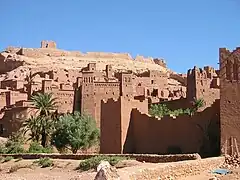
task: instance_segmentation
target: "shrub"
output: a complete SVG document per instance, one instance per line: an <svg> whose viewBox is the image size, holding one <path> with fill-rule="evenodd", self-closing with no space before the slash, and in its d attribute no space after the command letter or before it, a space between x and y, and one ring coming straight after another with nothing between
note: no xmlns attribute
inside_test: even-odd
<svg viewBox="0 0 240 180"><path fill-rule="evenodd" d="M117 163L123 160L129 159L125 157L121 157L113 156L112 157L106 156L95 156L80 162L79 167L76 169L82 169L80 170L86 171L90 169L97 168L97 166L98 166L100 162L104 160L109 162L112 166L116 165Z"/></svg>
<svg viewBox="0 0 240 180"><path fill-rule="evenodd" d="M69 149L74 153L77 153L78 150L85 150L98 143L99 139L99 130L96 126L96 123L94 119L93 119L89 116L83 115L77 112L73 113L75 114L67 114L63 116L60 117L59 120L56 125L56 131L53 133L52 138L52 142L60 152L64 150Z"/></svg>
<svg viewBox="0 0 240 180"><path fill-rule="evenodd" d="M24 139L23 135L19 132L17 133L13 133L15 134L11 135L7 142L6 141L5 148L3 150L4 153L8 154L12 154L21 153L25 152L25 151L22 145L24 144Z"/></svg>
<svg viewBox="0 0 240 180"><path fill-rule="evenodd" d="M8 162L14 159L12 156L6 156L3 161L4 162Z"/></svg>
<svg viewBox="0 0 240 180"><path fill-rule="evenodd" d="M51 147L48 147L44 148L43 146L36 142L32 142L30 145L29 149L28 150L29 153L52 153L53 151Z"/></svg>
<svg viewBox="0 0 240 180"><path fill-rule="evenodd" d="M169 115L170 113L171 112L165 104L152 104L150 108L149 113L150 115L155 116L162 117L166 115Z"/></svg>
<svg viewBox="0 0 240 180"><path fill-rule="evenodd" d="M7 150L5 146L6 145L0 144L0 154L6 154Z"/></svg>
<svg viewBox="0 0 240 180"><path fill-rule="evenodd" d="M53 162L50 158L46 157L48 158L41 158L38 160L33 162L36 163L43 168L47 167L51 167L55 164Z"/></svg>
<svg viewBox="0 0 240 180"><path fill-rule="evenodd" d="M21 143L19 142L8 141L5 146L6 150L5 151L6 154L13 154L20 153L24 153L25 151Z"/></svg>

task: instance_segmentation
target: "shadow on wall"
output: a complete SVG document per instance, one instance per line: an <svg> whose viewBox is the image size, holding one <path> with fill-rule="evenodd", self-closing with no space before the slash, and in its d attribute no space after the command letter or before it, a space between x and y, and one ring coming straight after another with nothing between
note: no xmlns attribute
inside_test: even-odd
<svg viewBox="0 0 240 180"><path fill-rule="evenodd" d="M216 100L212 106L207 108L203 111L198 113L191 117L187 115L181 115L174 119L174 118L168 116L164 117L160 120L158 118L152 117L146 114L143 114L136 109L133 109L131 113L131 119L129 123L129 126L123 152L126 153L138 153L161 154L170 154L193 153L199 153L203 157L217 156L220 155L220 119L219 115L220 111L220 107L219 100Z"/></svg>

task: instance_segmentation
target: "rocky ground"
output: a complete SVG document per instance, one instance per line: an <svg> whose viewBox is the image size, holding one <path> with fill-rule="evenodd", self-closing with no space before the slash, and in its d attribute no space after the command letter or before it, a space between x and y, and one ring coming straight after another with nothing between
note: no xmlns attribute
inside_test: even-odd
<svg viewBox="0 0 240 180"><path fill-rule="evenodd" d="M89 180L94 179L96 174L95 170L91 170L86 172L82 172L76 169L79 164L79 160L56 160L55 158L53 167L42 168L32 164L34 160L23 160L16 162L18 160L12 160L8 162L2 163L0 165L0 179L9 180ZM238 168L233 170L233 173L226 175L215 175L211 173L206 171L194 176L184 177L178 180L211 180L209 179L218 180L216 179L223 180L233 180L240 179L240 168ZM154 164L143 163L131 161L127 163L125 161L124 165L118 165L118 167L123 167L117 169L117 171L121 177L130 173L134 169L139 168L140 170L143 166L146 167L150 167ZM166 164L159 164L159 166L166 166ZM123 166L131 166L133 167L125 167ZM172 165L169 162L168 165ZM171 176L168 178L171 179Z"/></svg>

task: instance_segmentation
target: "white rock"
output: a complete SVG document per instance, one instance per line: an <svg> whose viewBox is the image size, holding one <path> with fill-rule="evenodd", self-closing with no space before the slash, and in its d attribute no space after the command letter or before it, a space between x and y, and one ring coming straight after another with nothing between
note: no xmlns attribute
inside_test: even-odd
<svg viewBox="0 0 240 180"><path fill-rule="evenodd" d="M107 161L101 161L97 168L97 172L99 172L102 168L106 169L104 168L110 168L111 166L109 162Z"/></svg>
<svg viewBox="0 0 240 180"><path fill-rule="evenodd" d="M108 164L110 163L106 161L101 161L97 168L97 173L98 171L97 175L96 175L94 180L120 180L120 177L117 172L116 168L110 166L112 165Z"/></svg>

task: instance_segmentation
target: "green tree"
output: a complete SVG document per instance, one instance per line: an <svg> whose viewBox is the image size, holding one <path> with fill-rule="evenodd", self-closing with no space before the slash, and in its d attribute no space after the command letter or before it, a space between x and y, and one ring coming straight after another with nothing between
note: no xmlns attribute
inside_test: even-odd
<svg viewBox="0 0 240 180"><path fill-rule="evenodd" d="M67 149L69 149L75 154L79 150L85 150L90 147L98 143L99 141L99 130L96 126L96 121L89 116L79 114L81 113L76 112L73 114L66 114L60 117L57 123L56 124L56 129L52 136L52 142L56 147L59 151L63 151Z"/></svg>
<svg viewBox="0 0 240 180"><path fill-rule="evenodd" d="M149 111L149 114L153 116L164 117L162 116L169 115L171 112L171 110L167 108L169 107L166 106L166 104L152 104Z"/></svg>
<svg viewBox="0 0 240 180"><path fill-rule="evenodd" d="M52 93L38 93L35 95L33 95L31 99L33 104L38 111L38 113L36 117L31 117L23 124L24 132L30 132L30 138L35 141L37 141L37 142L41 140L41 146L46 147L49 139L51 135L54 130L54 126L56 118L54 118L55 116L54 111L55 111L57 107L57 103L56 98L54 98Z"/></svg>
<svg viewBox="0 0 240 180"><path fill-rule="evenodd" d="M38 93L35 95L33 95L31 99L36 109L38 109L38 110L40 114L40 116L47 117L51 116L51 114L55 109L56 111L57 105L57 99L53 97L53 93Z"/></svg>

